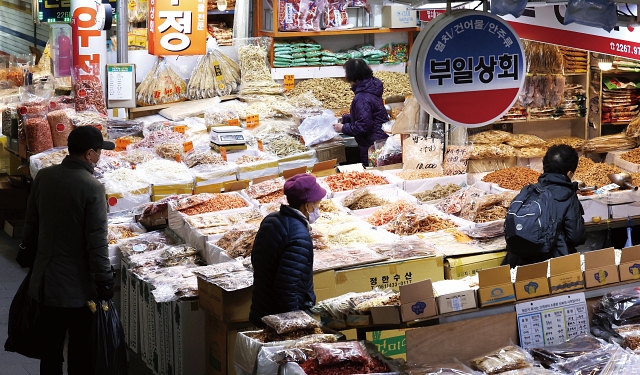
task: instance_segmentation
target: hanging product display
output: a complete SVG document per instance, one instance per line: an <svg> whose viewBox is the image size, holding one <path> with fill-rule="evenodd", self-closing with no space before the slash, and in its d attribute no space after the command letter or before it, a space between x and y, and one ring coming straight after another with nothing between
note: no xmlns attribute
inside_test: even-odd
<svg viewBox="0 0 640 375"><path fill-rule="evenodd" d="M166 61L164 58L159 58L146 76L136 90L137 100L138 105L145 106L170 103L182 101L186 99L186 84Z"/></svg>

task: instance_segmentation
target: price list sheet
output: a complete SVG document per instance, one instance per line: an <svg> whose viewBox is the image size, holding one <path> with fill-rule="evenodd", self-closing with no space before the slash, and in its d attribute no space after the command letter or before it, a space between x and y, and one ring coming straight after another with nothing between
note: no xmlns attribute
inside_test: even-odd
<svg viewBox="0 0 640 375"><path fill-rule="evenodd" d="M525 349L559 344L574 337L589 333L589 323L586 299L584 293L571 294L553 297L517 304L516 307L520 344Z"/></svg>

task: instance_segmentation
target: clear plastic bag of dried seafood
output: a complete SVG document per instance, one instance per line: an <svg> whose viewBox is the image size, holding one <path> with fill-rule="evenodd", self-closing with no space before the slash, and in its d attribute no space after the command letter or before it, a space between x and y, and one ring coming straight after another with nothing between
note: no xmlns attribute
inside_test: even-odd
<svg viewBox="0 0 640 375"><path fill-rule="evenodd" d="M237 122L238 127L240 123L240 118L238 112L234 109L222 106L214 106L216 107L211 107L205 110L204 116L206 127L220 126L224 126L232 124L235 119Z"/></svg>
<svg viewBox="0 0 640 375"><path fill-rule="evenodd" d="M234 39L234 44L238 49L238 58L240 63L241 79L240 95L270 94L275 95L282 94L283 90L282 86L274 81L268 63L268 52L272 43L272 38L266 37L254 38Z"/></svg>
<svg viewBox="0 0 640 375"><path fill-rule="evenodd" d="M70 117L71 123L74 127L87 126L92 126L100 130L102 134L105 139L107 138L107 116L99 112L95 111L89 110L90 111L76 112Z"/></svg>
<svg viewBox="0 0 640 375"><path fill-rule="evenodd" d="M147 106L184 101L186 98L186 82L181 78L164 58L159 58L136 90L137 98L137 104L141 106Z"/></svg>
<svg viewBox="0 0 640 375"><path fill-rule="evenodd" d="M219 50L213 37L207 43L207 54L201 57L198 62L191 75L187 89L187 98L192 100L197 99L211 98L217 96L226 96L236 91L239 85L240 71L238 64Z"/></svg>
<svg viewBox="0 0 640 375"><path fill-rule="evenodd" d="M30 175L33 179L41 169L54 165L60 164L64 158L68 155L68 151L67 147L55 147L38 154L34 155L29 158L29 169Z"/></svg>
<svg viewBox="0 0 640 375"><path fill-rule="evenodd" d="M162 249L166 248L167 246L180 244L182 241L173 234L167 231L152 231L132 238L122 239L116 243L124 256L129 256L133 254Z"/></svg>
<svg viewBox="0 0 640 375"><path fill-rule="evenodd" d="M523 350L523 349L512 344L490 353L484 356L478 357L470 361L471 367L490 375L501 373L507 371L530 367L533 365L533 359L530 354Z"/></svg>
<svg viewBox="0 0 640 375"><path fill-rule="evenodd" d="M280 335L306 329L320 328L320 323L303 311L295 311L291 312L265 316L262 319L263 323L275 330Z"/></svg>
<svg viewBox="0 0 640 375"><path fill-rule="evenodd" d="M53 144L54 147L67 146L67 141L69 133L76 127L71 123L71 118L75 113L75 109L61 109L52 111L47 114L47 118L50 128Z"/></svg>
<svg viewBox="0 0 640 375"><path fill-rule="evenodd" d="M77 112L91 111L95 111L106 116L107 112L106 102L104 96L103 87L99 77L100 73L100 68L99 64L89 65L89 71L84 71L83 69L76 67L72 69L73 86L75 97L75 108Z"/></svg>

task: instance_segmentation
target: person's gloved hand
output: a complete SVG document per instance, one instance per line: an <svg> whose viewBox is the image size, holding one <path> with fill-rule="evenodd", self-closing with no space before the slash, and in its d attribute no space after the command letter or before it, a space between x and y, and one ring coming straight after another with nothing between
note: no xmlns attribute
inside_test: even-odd
<svg viewBox="0 0 640 375"><path fill-rule="evenodd" d="M107 301L113 298L114 294L114 289L115 279L104 281L95 281L96 287L96 291L98 296L98 300L103 300Z"/></svg>

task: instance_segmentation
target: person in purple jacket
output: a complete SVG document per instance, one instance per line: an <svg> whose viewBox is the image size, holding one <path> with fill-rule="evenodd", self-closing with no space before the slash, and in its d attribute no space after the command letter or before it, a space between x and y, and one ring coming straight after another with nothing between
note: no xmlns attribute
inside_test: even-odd
<svg viewBox="0 0 640 375"><path fill-rule="evenodd" d="M368 166L368 149L376 141L385 139L389 136L382 130L382 124L390 120L384 105L382 97L383 91L383 83L373 76L373 71L363 59L350 59L344 65L346 79L355 95L350 108L350 113L343 116L340 123L334 124L334 128L337 132L354 137L359 147L361 161L364 166Z"/></svg>

